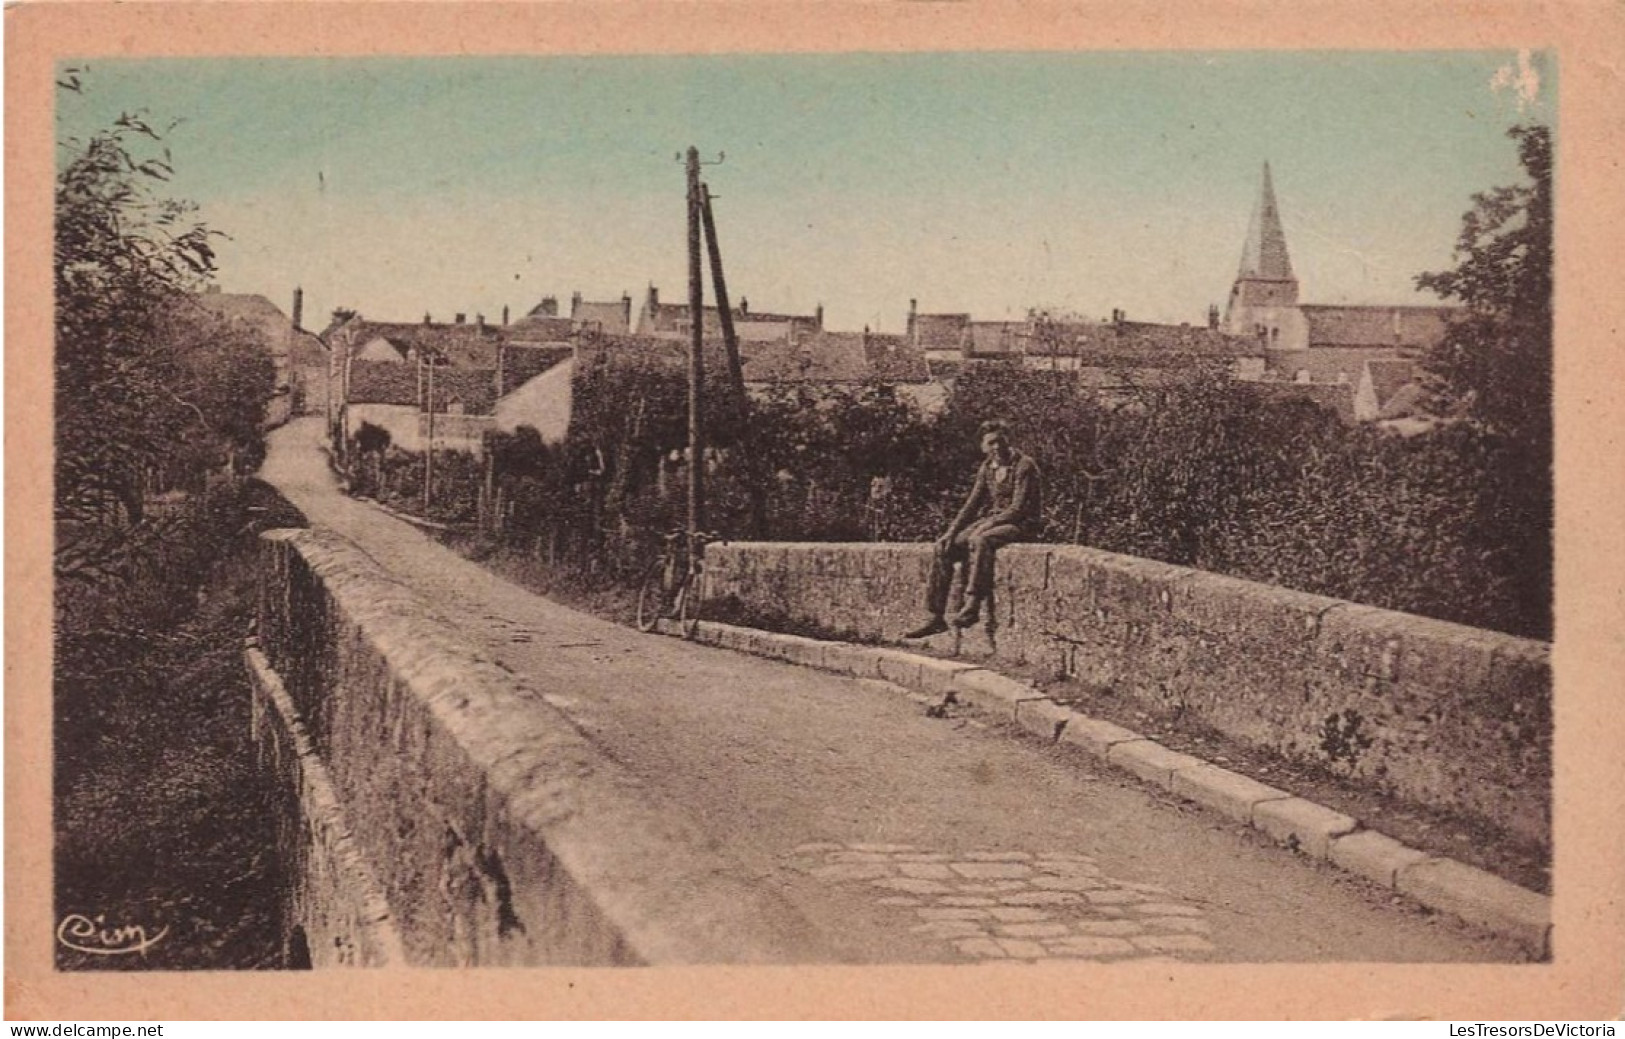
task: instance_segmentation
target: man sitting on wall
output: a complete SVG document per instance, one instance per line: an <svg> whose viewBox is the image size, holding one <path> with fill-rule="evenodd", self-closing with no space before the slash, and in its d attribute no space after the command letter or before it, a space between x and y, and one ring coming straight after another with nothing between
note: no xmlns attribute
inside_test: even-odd
<svg viewBox="0 0 1625 1039"><path fill-rule="evenodd" d="M1010 447L1005 423L992 420L981 425L981 446L985 457L968 498L945 533L936 541L933 562L926 593L927 621L902 637L910 639L925 638L949 630L944 618L955 563L963 565L966 593L964 607L952 618L955 626L963 628L976 624L993 587L995 551L1003 545L1030 538L1041 529L1042 498L1040 472L1032 458Z"/></svg>

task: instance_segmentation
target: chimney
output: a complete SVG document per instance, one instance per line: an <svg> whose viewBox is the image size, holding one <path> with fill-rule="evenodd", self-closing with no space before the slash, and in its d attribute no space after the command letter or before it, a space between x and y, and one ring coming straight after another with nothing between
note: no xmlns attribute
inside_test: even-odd
<svg viewBox="0 0 1625 1039"><path fill-rule="evenodd" d="M625 322L627 330L630 331L631 327L631 298L629 292L623 291L622 302L623 321Z"/></svg>
<svg viewBox="0 0 1625 1039"><path fill-rule="evenodd" d="M748 298L741 296L739 304L739 312L742 316L748 314Z"/></svg>
<svg viewBox="0 0 1625 1039"><path fill-rule="evenodd" d="M909 307L906 332L911 339L915 336L915 331L917 307L917 300L912 297L909 301Z"/></svg>
<svg viewBox="0 0 1625 1039"><path fill-rule="evenodd" d="M824 327L824 307L821 302L817 304L815 311L815 324L818 330L822 331Z"/></svg>
<svg viewBox="0 0 1625 1039"><path fill-rule="evenodd" d="M571 306L571 311L570 315L573 319L580 310L582 303L582 297L581 292L577 291L572 293Z"/></svg>
<svg viewBox="0 0 1625 1039"><path fill-rule="evenodd" d="M506 327L509 323L509 306L504 304L502 311L502 325Z"/></svg>
<svg viewBox="0 0 1625 1039"><path fill-rule="evenodd" d="M426 326L431 324L432 322L431 314L427 311L426 311L423 317L423 324Z"/></svg>
<svg viewBox="0 0 1625 1039"><path fill-rule="evenodd" d="M552 296L547 296L542 299L539 310L543 316L552 317L558 316L558 302L556 297Z"/></svg>
<svg viewBox="0 0 1625 1039"><path fill-rule="evenodd" d="M478 330L483 333L485 329L485 319L483 313L476 313L476 325Z"/></svg>
<svg viewBox="0 0 1625 1039"><path fill-rule="evenodd" d="M459 312L455 314L455 324L462 325L466 323L466 314Z"/></svg>
<svg viewBox="0 0 1625 1039"><path fill-rule="evenodd" d="M648 304L651 311L653 311L659 307L659 291L657 287L651 283L648 287Z"/></svg>
<svg viewBox="0 0 1625 1039"><path fill-rule="evenodd" d="M302 307L303 297L302 288L296 286L293 294L292 313L291 317L293 326L295 330L302 330Z"/></svg>
<svg viewBox="0 0 1625 1039"><path fill-rule="evenodd" d="M1219 327L1220 314L1217 304L1210 304L1207 315L1208 319L1208 328L1216 331Z"/></svg>

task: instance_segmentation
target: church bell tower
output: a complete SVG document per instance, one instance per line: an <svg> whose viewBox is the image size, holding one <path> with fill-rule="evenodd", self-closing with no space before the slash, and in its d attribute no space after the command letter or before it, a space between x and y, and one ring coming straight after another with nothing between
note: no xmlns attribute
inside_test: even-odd
<svg viewBox="0 0 1625 1039"><path fill-rule="evenodd" d="M1293 272L1273 186L1270 168L1266 161L1263 168L1261 194L1253 212L1236 280L1233 285L1225 312L1224 331L1234 335L1263 337L1269 349L1303 349L1307 344L1307 329L1301 313L1297 308L1299 285Z"/></svg>

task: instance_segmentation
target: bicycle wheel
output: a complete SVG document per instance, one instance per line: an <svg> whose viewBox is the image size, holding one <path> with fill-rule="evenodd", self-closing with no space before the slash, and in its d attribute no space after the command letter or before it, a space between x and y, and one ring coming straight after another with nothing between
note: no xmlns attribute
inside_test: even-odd
<svg viewBox="0 0 1625 1039"><path fill-rule="evenodd" d="M656 560L646 571L639 589L636 611L636 625L639 631L648 632L654 629L659 618L667 613L668 600L665 580L666 560Z"/></svg>
<svg viewBox="0 0 1625 1039"><path fill-rule="evenodd" d="M680 631L683 638L692 640L697 631L701 604L698 586L698 574L686 573L682 579L677 598L676 611Z"/></svg>

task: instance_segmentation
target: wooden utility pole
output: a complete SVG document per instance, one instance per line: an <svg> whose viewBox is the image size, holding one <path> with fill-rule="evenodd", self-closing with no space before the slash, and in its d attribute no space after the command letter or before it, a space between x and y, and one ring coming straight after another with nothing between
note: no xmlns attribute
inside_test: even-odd
<svg viewBox="0 0 1625 1039"><path fill-rule="evenodd" d="M742 419L747 405L741 360L728 297L708 186L702 183L700 187L701 210L716 302L729 370L730 384L734 391Z"/></svg>
<svg viewBox="0 0 1625 1039"><path fill-rule="evenodd" d="M435 406L434 389L434 359L432 354L425 354L425 361L427 365L427 434L425 448L422 512L425 519L429 518L432 496Z"/></svg>
<svg viewBox="0 0 1625 1039"><path fill-rule="evenodd" d="M723 271L723 267L708 187L702 183L701 190L703 225L708 248L714 288L737 414L736 449L746 454L744 466L750 499L752 532L758 539L767 537L767 511L766 480L759 457L753 450L749 428L750 410L742 369L742 363Z"/></svg>
<svg viewBox="0 0 1625 1039"><path fill-rule="evenodd" d="M704 506L704 471L702 418L703 414L703 285L700 253L702 190L699 179L699 157L697 148L689 147L686 158L688 210L689 308L691 323L691 351L689 360L688 499L687 529L691 549L699 531L703 528Z"/></svg>

